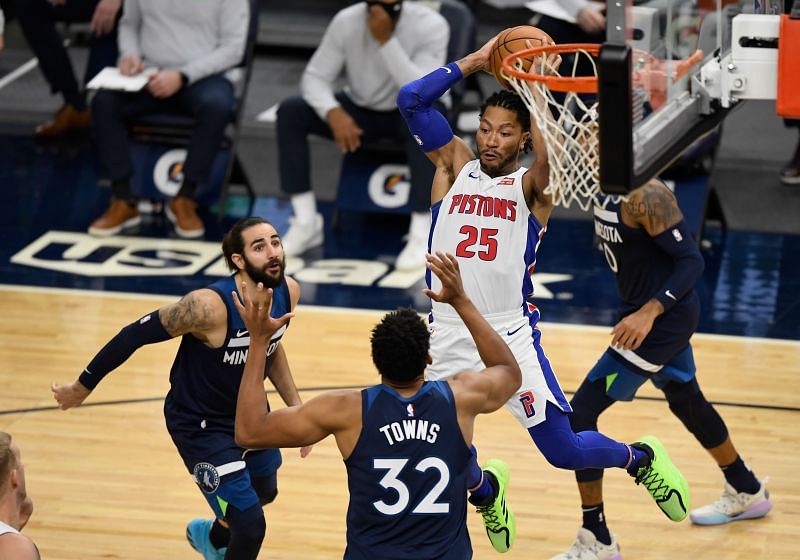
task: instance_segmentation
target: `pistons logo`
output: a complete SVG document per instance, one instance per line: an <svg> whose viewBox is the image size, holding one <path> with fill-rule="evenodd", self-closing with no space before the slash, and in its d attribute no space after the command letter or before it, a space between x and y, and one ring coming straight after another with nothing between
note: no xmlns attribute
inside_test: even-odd
<svg viewBox="0 0 800 560"><path fill-rule="evenodd" d="M220 476L213 464L203 462L195 465L193 471L193 478L203 492L209 494L213 493L218 489L220 482Z"/></svg>
<svg viewBox="0 0 800 560"><path fill-rule="evenodd" d="M534 404L535 400L533 393L530 391L525 391L518 396L519 400L523 407L525 414L527 418L532 418L535 414Z"/></svg>

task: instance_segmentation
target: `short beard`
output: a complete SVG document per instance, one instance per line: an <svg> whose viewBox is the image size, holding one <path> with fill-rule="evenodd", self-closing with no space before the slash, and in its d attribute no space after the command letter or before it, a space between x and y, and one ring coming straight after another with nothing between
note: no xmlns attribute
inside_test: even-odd
<svg viewBox="0 0 800 560"><path fill-rule="evenodd" d="M255 284L262 283L265 288L276 288L284 282L285 274L285 263L284 259L279 259L280 265L280 270L277 276L272 276L264 270L261 270L257 268L248 260L246 256L242 255L245 265L244 270L246 273Z"/></svg>
<svg viewBox="0 0 800 560"><path fill-rule="evenodd" d="M479 158L481 168L484 173L493 178L509 174L517 170L512 167L514 162L518 160L519 152L497 162L496 166L490 167L488 166Z"/></svg>

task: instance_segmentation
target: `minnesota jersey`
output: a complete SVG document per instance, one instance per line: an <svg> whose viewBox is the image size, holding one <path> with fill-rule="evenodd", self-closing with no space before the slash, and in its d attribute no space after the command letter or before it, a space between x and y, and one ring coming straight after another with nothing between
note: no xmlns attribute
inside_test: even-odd
<svg viewBox="0 0 800 560"><path fill-rule="evenodd" d="M481 313L488 315L520 309L528 296L533 294L532 274L535 266L537 248L545 230L529 210L522 187L522 177L527 168L522 167L508 175L492 178L481 171L480 162L476 158L463 167L449 191L441 201L432 207L432 223L429 241L429 253L440 251L450 253L457 257L465 290ZM454 315L452 308L447 304L432 302L433 315ZM426 278L428 286L436 292L442 287L440 281L428 270Z"/></svg>
<svg viewBox="0 0 800 560"><path fill-rule="evenodd" d="M362 390L362 427L359 439L350 456L345 460L350 498L347 516L347 548L343 557L348 560L407 560L411 558L449 560L465 560L473 556L466 524L466 473L471 454L458 424L453 394L447 382L427 382L413 397L404 397L383 384Z"/></svg>
<svg viewBox="0 0 800 560"><path fill-rule="evenodd" d="M594 212L595 231L600 240L608 265L615 274L617 288L623 305L620 311L622 317L634 312L660 292L664 283L672 272L674 265L673 258L657 244L644 228L629 227L623 221L620 210L621 203L612 200L602 209L595 207ZM676 355L686 348L699 320L699 299L695 291L691 290L668 311L656 318L652 329L639 349L634 352L618 350L624 357L645 371L655 371L654 365L666 364Z"/></svg>
<svg viewBox="0 0 800 560"><path fill-rule="evenodd" d="M183 336L170 373L170 389L165 402L165 412L169 424L176 424L176 417L188 420L203 430L224 432L233 434L237 396L247 356L250 338L239 313L233 304L231 292L238 291L234 275L208 286L224 301L227 311L227 331L223 345L218 348L211 348L190 333ZM288 286L285 280L273 292L272 317L279 317L292 310ZM286 324L274 334L268 348L268 355L272 355L289 324ZM271 363L268 356L265 377Z"/></svg>

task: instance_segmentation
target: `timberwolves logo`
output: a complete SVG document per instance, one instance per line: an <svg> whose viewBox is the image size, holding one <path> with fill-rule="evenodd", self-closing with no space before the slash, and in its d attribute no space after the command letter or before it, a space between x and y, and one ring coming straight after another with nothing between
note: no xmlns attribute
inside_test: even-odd
<svg viewBox="0 0 800 560"><path fill-rule="evenodd" d="M156 163L153 168L153 182L158 190L166 195L171 197L177 194L183 180L183 167L187 152L185 149L173 149L162 154Z"/></svg>
<svg viewBox="0 0 800 560"><path fill-rule="evenodd" d="M369 178L368 189L369 198L378 206L386 208L400 208L408 203L410 189L409 174L409 166L397 164L385 164L378 167Z"/></svg>
<svg viewBox="0 0 800 560"><path fill-rule="evenodd" d="M199 463L194 466L193 475L195 481L202 491L208 494L215 492L219 486L220 481L220 477L216 469L212 464L203 462L205 463Z"/></svg>

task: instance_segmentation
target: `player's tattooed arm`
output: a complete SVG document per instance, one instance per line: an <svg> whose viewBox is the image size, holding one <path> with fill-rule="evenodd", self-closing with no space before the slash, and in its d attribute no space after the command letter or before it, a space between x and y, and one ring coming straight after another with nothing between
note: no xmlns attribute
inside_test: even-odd
<svg viewBox="0 0 800 560"><path fill-rule="evenodd" d="M650 236L656 236L681 221L683 217L673 193L663 185L653 181L634 191L623 205L623 212L625 218L646 230Z"/></svg>
<svg viewBox="0 0 800 560"><path fill-rule="evenodd" d="M202 333L210 331L216 327L220 319L225 319L225 315L220 313L220 306L224 306L218 295L210 290L203 289L193 291L187 294L177 303L159 309L159 318L166 331L173 337L181 336L188 333Z"/></svg>

